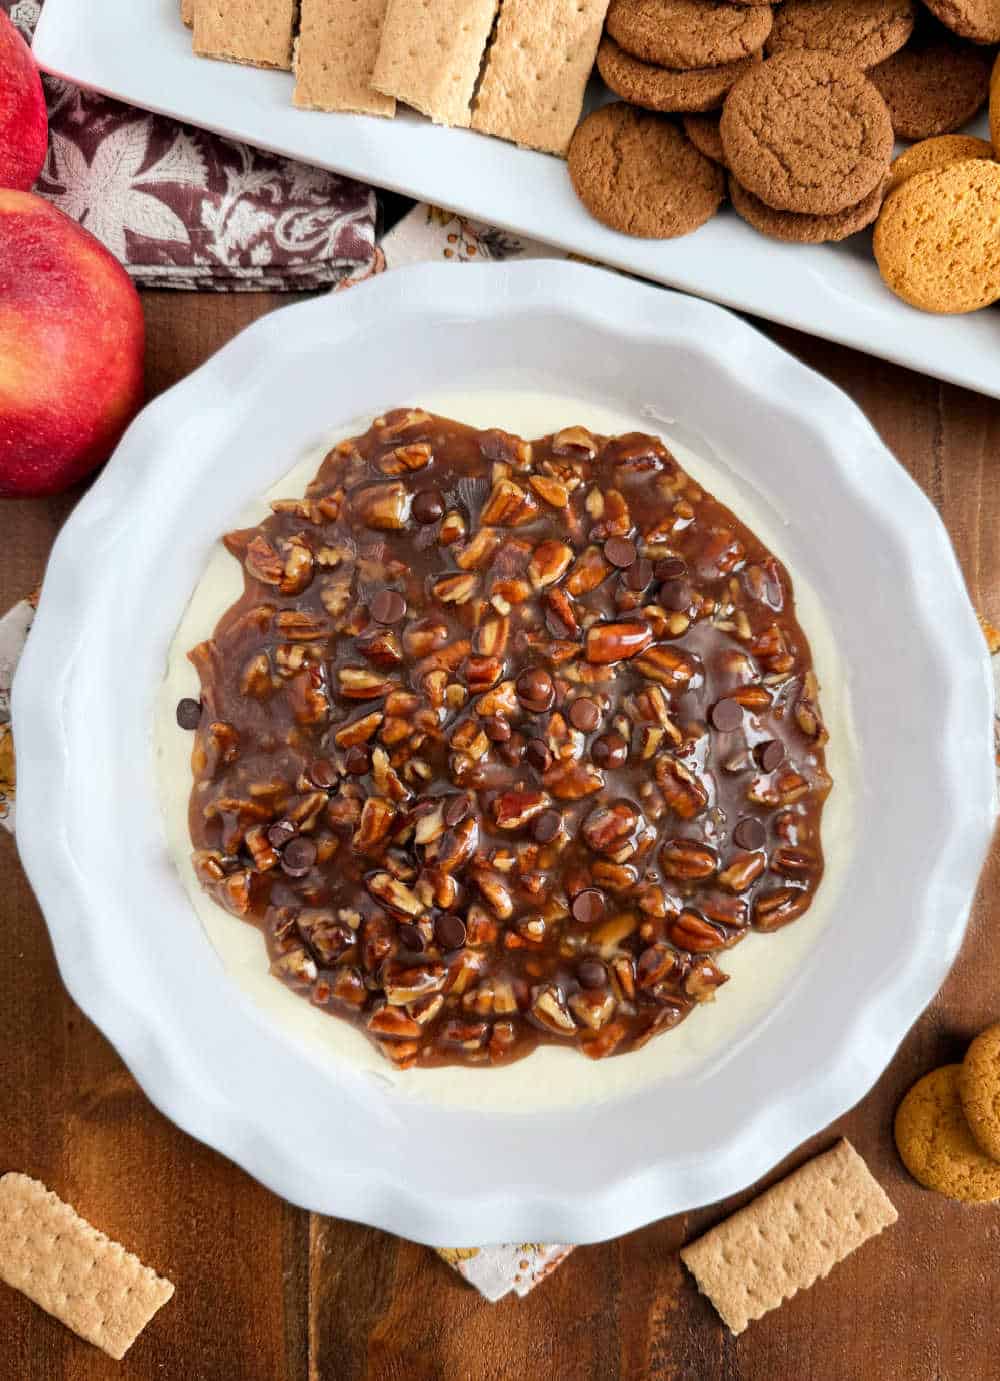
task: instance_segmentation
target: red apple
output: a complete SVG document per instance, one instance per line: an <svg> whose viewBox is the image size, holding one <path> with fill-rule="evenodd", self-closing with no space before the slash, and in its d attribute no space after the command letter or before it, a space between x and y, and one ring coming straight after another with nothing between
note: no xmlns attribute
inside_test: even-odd
<svg viewBox="0 0 1000 1381"><path fill-rule="evenodd" d="M53 494L78 481L106 460L142 401L144 322L139 296L121 265L91 234L39 196L23 191L0 190L0 496Z"/></svg>
<svg viewBox="0 0 1000 1381"><path fill-rule="evenodd" d="M0 186L29 190L40 173L46 154L48 132L46 107L39 73L30 50L5 12L0 9Z"/></svg>

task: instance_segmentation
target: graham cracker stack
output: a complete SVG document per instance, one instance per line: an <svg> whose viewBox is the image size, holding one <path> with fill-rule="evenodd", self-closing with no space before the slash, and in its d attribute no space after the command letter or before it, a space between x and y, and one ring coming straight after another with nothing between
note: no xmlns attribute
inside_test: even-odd
<svg viewBox="0 0 1000 1381"><path fill-rule="evenodd" d="M194 17L194 0L180 0L180 11L182 22L189 28L193 27Z"/></svg>
<svg viewBox="0 0 1000 1381"><path fill-rule="evenodd" d="M299 34L296 41L293 67L297 79L292 103L299 108L324 111L342 111L391 117L395 114L395 99L373 89L371 79L380 45L387 0L301 0Z"/></svg>
<svg viewBox="0 0 1000 1381"><path fill-rule="evenodd" d="M442 125L469 126L471 116L470 104L499 0L434 0L430 5L421 0L389 0L372 84L379 91L399 99Z"/></svg>
<svg viewBox="0 0 1000 1381"><path fill-rule="evenodd" d="M564 156L581 113L586 86L594 64L609 0L503 0L496 37L488 52L485 72L475 103L471 128L531 148Z"/></svg>
<svg viewBox="0 0 1000 1381"><path fill-rule="evenodd" d="M293 28L295 17L295 0L194 0L193 47L196 55L255 66L287 70L291 69Z"/></svg>

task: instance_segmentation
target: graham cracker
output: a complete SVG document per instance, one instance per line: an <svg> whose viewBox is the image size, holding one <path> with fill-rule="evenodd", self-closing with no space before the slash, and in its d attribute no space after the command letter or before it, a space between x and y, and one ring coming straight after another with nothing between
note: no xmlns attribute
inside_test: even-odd
<svg viewBox="0 0 1000 1381"><path fill-rule="evenodd" d="M471 118L470 103L500 0L389 0L378 56L372 80L374 87L429 116L437 124L468 127Z"/></svg>
<svg viewBox="0 0 1000 1381"><path fill-rule="evenodd" d="M585 91L595 61L609 0L503 0L496 36L487 55L485 71L475 103L471 128L531 148L565 156L582 110Z"/></svg>
<svg viewBox="0 0 1000 1381"><path fill-rule="evenodd" d="M291 69L293 28L295 16L295 0L194 0L193 49L200 56L214 58L255 66L287 70Z"/></svg>
<svg viewBox="0 0 1000 1381"><path fill-rule="evenodd" d="M10 1173L0 1177L0 1277L87 1341L96 1345L119 1361L149 1321L174 1292L174 1286L94 1228L41 1183L22 1174Z"/></svg>
<svg viewBox="0 0 1000 1381"><path fill-rule="evenodd" d="M734 1335L823 1276L864 1242L897 1220L897 1211L848 1141L842 1139L831 1151L818 1156L679 1253L692 1274Z"/></svg>
<svg viewBox="0 0 1000 1381"><path fill-rule="evenodd" d="M296 41L293 68L296 78L292 104L303 109L350 112L392 117L395 112L395 99L375 90L370 83L379 49L387 0L301 0L299 34Z"/></svg>
<svg viewBox="0 0 1000 1381"><path fill-rule="evenodd" d="M194 21L194 0L180 0L180 12L182 21L187 27L192 28Z"/></svg>

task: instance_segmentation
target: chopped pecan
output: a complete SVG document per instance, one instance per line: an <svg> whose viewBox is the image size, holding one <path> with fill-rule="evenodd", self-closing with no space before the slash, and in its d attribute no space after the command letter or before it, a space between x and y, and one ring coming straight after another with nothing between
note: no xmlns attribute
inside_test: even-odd
<svg viewBox="0 0 1000 1381"><path fill-rule="evenodd" d="M576 1033L577 1027L561 988L554 984L537 985L532 991L530 1012L533 1019L546 1029L559 1036L571 1036Z"/></svg>
<svg viewBox="0 0 1000 1381"><path fill-rule="evenodd" d="M395 481L390 483L373 484L355 492L351 497L351 504L358 521L367 527L377 530L397 530L405 527L410 504L410 494L403 482Z"/></svg>
<svg viewBox="0 0 1000 1381"><path fill-rule="evenodd" d="M726 944L726 935L696 912L691 910L683 910L677 918L668 925L668 934L671 942L679 948L692 952L705 952L719 949Z"/></svg>
<svg viewBox="0 0 1000 1381"><path fill-rule="evenodd" d="M589 662L604 665L610 665L637 657L647 649L652 641L652 631L645 621L595 623L586 632L585 655Z"/></svg>
<svg viewBox="0 0 1000 1381"><path fill-rule="evenodd" d="M682 819L692 819L701 813L708 806L708 794L702 782L677 758L667 753L661 753L655 760L655 777L669 808Z"/></svg>
<svg viewBox="0 0 1000 1381"><path fill-rule="evenodd" d="M532 494L510 479L504 478L495 485L481 513L481 522L485 524L510 527L532 521L538 512L538 505Z"/></svg>
<svg viewBox="0 0 1000 1381"><path fill-rule="evenodd" d="M764 931L773 931L795 919L809 907L810 895L808 890L788 887L765 893L761 893L756 897L753 907L753 924L756 929Z"/></svg>
<svg viewBox="0 0 1000 1381"><path fill-rule="evenodd" d="M729 891L737 893L747 890L762 874L766 865L763 854L755 852L743 852L734 856L718 876L718 885Z"/></svg>
<svg viewBox="0 0 1000 1381"><path fill-rule="evenodd" d="M668 876L679 880L690 881L702 880L714 874L718 864L717 856L711 848L696 841L683 838L675 838L666 842L660 853L660 862L664 873Z"/></svg>

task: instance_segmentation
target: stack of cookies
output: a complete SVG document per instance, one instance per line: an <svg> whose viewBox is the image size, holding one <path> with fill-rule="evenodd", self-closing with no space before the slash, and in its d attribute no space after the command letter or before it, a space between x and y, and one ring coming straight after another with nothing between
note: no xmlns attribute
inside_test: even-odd
<svg viewBox="0 0 1000 1381"><path fill-rule="evenodd" d="M907 1169L920 1184L950 1198L965 1202L983 1202L1000 1200L1000 1023L986 1029L972 1042L962 1063L942 1066L919 1080L908 1092L897 1111L894 1130L897 1147Z"/></svg>
<svg viewBox="0 0 1000 1381"><path fill-rule="evenodd" d="M703 112L717 109L735 82L762 58L765 42L772 31L773 13L769 3L723 3L718 0L611 0L607 15L605 36L598 52L597 67L607 86L629 103L659 112Z"/></svg>
<svg viewBox="0 0 1000 1381"><path fill-rule="evenodd" d="M982 46L1000 40L1000 5L994 0L927 0L928 9L911 0L788 0L776 5L702 0L611 0L596 66L607 85L629 106L650 114L599 111L584 122L577 137L587 156L570 154L570 171L580 197L597 217L632 234L681 234L703 222L706 184L716 186L690 150L729 172L728 189L736 211L755 229L778 240L812 243L839 240L871 224L879 214L887 184L893 137L922 139L960 129L982 107L987 95L991 54ZM625 216L619 196L633 179L647 203L651 201L649 170L652 149L661 151L656 174L662 213ZM661 160L666 147L682 152L683 166L695 169L699 195L688 194ZM632 131L625 160L619 157L620 131ZM604 170L596 168L597 147L603 148ZM991 187L993 173L977 172ZM641 149L643 168L631 164Z"/></svg>

